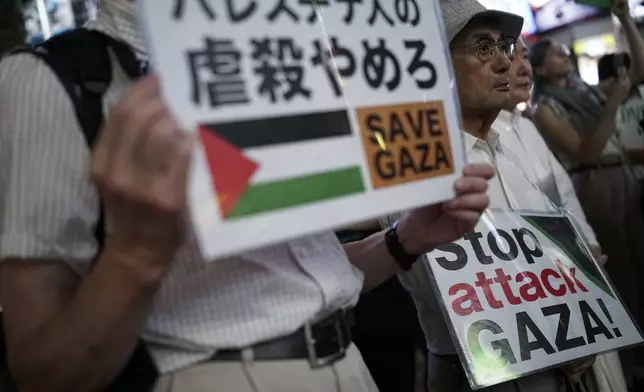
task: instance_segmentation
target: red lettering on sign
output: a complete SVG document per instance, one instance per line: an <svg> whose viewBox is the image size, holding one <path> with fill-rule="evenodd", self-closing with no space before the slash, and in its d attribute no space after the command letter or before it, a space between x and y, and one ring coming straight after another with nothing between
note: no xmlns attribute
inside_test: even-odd
<svg viewBox="0 0 644 392"><path fill-rule="evenodd" d="M488 308L495 309L500 309L506 306L520 305L525 302L534 302L548 297L547 293L554 297L561 297L588 291L584 285L576 278L576 268L568 268L557 259L556 265L560 273L550 268L543 269L539 274L530 271L520 272L513 276L507 273L501 268L495 269L495 277L489 277L483 272L476 272L476 281L471 284L463 282L455 284L449 288L448 293L450 297L454 297L452 301L452 309L458 316L466 316L476 312L484 311L481 300L484 299L487 303ZM513 281L522 285L517 288L512 285Z"/></svg>

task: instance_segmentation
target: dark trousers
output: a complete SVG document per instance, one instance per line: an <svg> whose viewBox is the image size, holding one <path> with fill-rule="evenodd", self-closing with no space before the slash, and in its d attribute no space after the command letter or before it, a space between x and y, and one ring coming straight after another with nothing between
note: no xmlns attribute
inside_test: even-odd
<svg viewBox="0 0 644 392"><path fill-rule="evenodd" d="M411 298L401 285L396 276L369 293L362 296L355 310L356 324L353 329L354 342L359 349L368 368L381 392L413 392L415 388L416 372L415 354L417 348L425 349L424 337L420 328L415 307Z"/></svg>
<svg viewBox="0 0 644 392"><path fill-rule="evenodd" d="M461 392L467 382L467 380L458 356L456 355L436 355L429 352L427 360L427 392Z"/></svg>
<svg viewBox="0 0 644 392"><path fill-rule="evenodd" d="M355 309L355 319L356 323L352 330L353 340L363 356L364 361L380 391L381 392L414 392L416 383L416 349L420 347L424 353L426 345L418 319L416 308L410 295L401 285L398 278L394 276L386 282L368 293L362 295ZM364 230L356 231L351 230L336 233L342 243L358 241L372 234L377 230Z"/></svg>

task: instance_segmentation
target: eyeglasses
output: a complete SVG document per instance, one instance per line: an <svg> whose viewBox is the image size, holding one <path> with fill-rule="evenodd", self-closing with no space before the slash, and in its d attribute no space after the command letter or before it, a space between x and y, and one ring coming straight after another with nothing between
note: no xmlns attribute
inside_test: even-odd
<svg viewBox="0 0 644 392"><path fill-rule="evenodd" d="M496 48L509 58L513 58L516 54L516 39L512 37L507 37L496 41L490 38L485 38L480 40L475 44L466 45L454 47L453 49L460 49L475 48L478 58L482 61L489 61L493 59L496 53Z"/></svg>

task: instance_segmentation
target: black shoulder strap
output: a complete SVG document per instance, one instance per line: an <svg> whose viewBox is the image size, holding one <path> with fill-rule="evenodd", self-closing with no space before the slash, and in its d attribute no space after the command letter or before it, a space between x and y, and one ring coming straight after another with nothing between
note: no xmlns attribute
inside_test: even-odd
<svg viewBox="0 0 644 392"><path fill-rule="evenodd" d="M54 72L58 76L74 105L79 122L89 145L93 146L103 120L103 97L112 82L112 68L110 58L110 52L116 56L121 66L130 77L135 79L141 76L141 68L138 61L129 46L100 32L80 28L56 36L32 48L23 48L16 50L11 54L28 52L35 55L45 62Z"/></svg>
<svg viewBox="0 0 644 392"><path fill-rule="evenodd" d="M93 147L104 119L103 109L103 98L112 81L112 63L110 59L110 53L116 56L122 69L133 79L140 77L141 73L141 68L138 61L129 46L102 33L80 28L58 35L32 48L22 48L11 53L30 53L37 56L47 64L55 73L64 87L74 106L77 118L89 147ZM103 213L101 209L96 229L96 238L102 248L105 238Z"/></svg>
<svg viewBox="0 0 644 392"><path fill-rule="evenodd" d="M22 48L8 54L27 53L35 55L47 64L57 76L64 87L74 106L76 115L87 143L92 149L104 120L103 107L103 99L112 81L112 70L110 54L116 56L122 68L133 80L141 76L142 68L136 57L128 45L98 32L84 29L77 29L56 36L33 48ZM156 382L158 372L143 340L140 339L129 363L106 390L110 392L125 392L152 391ZM16 391L6 364L2 319L0 311L0 392ZM102 205L95 233L100 248L104 245L105 237L104 216Z"/></svg>

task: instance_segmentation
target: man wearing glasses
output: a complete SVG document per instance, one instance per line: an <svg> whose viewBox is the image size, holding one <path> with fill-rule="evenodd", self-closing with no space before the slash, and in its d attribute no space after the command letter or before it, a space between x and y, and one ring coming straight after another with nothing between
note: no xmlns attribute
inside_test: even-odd
<svg viewBox="0 0 644 392"><path fill-rule="evenodd" d="M490 208L516 210L554 211L553 205L535 185L536 181L521 169L521 165L505 154L497 131L492 126L500 111L510 103L510 83L508 75L515 49L516 37L520 35L523 19L516 15L487 9L475 0L441 0L441 8L452 59L461 107L464 136L469 161L493 164L497 175L489 182ZM420 262L413 269L401 276L401 281L414 298L428 346L428 391L433 392L456 392L470 390L438 303L431 287L432 283ZM557 371L548 371L486 389L495 392L558 392L559 377ZM387 218L386 224L392 224L396 216ZM588 365L583 363L582 370Z"/></svg>

